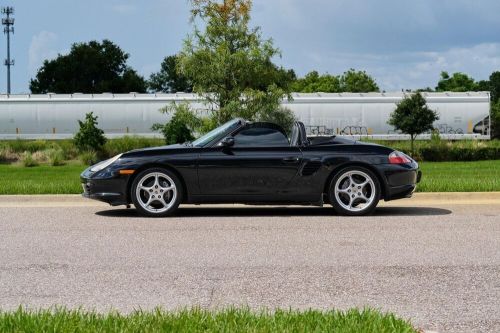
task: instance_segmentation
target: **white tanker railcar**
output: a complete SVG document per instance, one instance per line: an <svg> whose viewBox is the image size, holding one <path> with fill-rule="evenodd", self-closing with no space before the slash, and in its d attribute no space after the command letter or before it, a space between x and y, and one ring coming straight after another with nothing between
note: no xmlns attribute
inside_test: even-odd
<svg viewBox="0 0 500 333"><path fill-rule="evenodd" d="M59 139L72 137L78 129L77 120L84 119L85 114L92 111L98 118L99 125L108 137L116 137L125 135L158 136L150 127L155 123L166 123L170 118L158 110L172 102L189 102L192 107L200 112L207 112L207 107L202 99L193 94L132 94L67 94L25 95L0 95L0 139ZM292 94L293 100L283 101L283 105L293 111L299 120L305 123L309 135L342 135L383 139L402 139L408 137L397 132L387 123L390 113L394 111L396 104L406 95L403 93L315 93L311 94ZM430 108L439 113L440 118L434 125L444 138L460 139L465 138L473 138L489 139L489 122L490 100L488 92L467 92L463 93L423 93ZM421 138L429 137L422 134Z"/></svg>

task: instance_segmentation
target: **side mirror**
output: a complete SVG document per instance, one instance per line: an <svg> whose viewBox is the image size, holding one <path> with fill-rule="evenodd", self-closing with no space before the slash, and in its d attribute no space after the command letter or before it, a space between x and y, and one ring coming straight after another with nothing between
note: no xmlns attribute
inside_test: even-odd
<svg viewBox="0 0 500 333"><path fill-rule="evenodd" d="M230 147L234 146L235 142L234 137L229 136L222 139L222 141L220 143L221 146L226 147Z"/></svg>

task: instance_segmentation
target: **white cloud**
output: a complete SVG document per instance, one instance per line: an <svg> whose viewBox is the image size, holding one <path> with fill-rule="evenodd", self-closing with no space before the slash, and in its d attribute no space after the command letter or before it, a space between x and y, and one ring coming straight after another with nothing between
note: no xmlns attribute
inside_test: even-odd
<svg viewBox="0 0 500 333"><path fill-rule="evenodd" d="M365 70L375 78L382 89L388 91L398 91L402 89L409 89L424 88L428 86L432 88L436 86L441 71L456 72L463 72L478 80L487 79L492 72L500 69L500 43L483 43L468 47L457 47L442 51L428 51L406 52L386 54L348 53L337 52L325 55L317 53L305 52L305 56L309 65L307 70L317 69L322 72L329 72L333 74L339 74L350 68Z"/></svg>
<svg viewBox="0 0 500 333"><path fill-rule="evenodd" d="M58 40L58 36L55 33L47 31L42 31L37 34L33 36L29 48L29 67L30 71L35 72L42 64L44 60L49 59L55 58L58 54L56 46Z"/></svg>

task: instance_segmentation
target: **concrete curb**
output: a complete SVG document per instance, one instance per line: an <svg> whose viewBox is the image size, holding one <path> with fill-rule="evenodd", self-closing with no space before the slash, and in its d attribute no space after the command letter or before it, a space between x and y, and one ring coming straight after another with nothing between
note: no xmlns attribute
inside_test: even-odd
<svg viewBox="0 0 500 333"><path fill-rule="evenodd" d="M381 202L380 206L411 206L434 205L500 205L500 192L428 192L424 193L415 193L412 198L387 202ZM107 206L107 204L100 202L84 198L80 195L52 195L0 195L0 207L18 207L22 206L37 207L84 206ZM222 206L237 207L243 205L224 205Z"/></svg>

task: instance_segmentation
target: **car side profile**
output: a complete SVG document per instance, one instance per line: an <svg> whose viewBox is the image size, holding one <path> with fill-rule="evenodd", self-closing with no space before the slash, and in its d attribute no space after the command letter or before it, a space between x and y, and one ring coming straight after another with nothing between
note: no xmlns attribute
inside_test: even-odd
<svg viewBox="0 0 500 333"><path fill-rule="evenodd" d="M146 216L169 216L183 203L217 203L321 205L328 203L341 215L364 215L373 212L380 200L391 200L410 197L421 177L417 163L405 154L383 146L355 141L336 136L320 137L307 137L304 124L300 122L295 122L289 139L280 125L264 122L249 122L242 119L233 119L191 143L180 144L129 151L87 168L80 176L85 197L106 202L113 206L133 204L140 214Z"/></svg>

